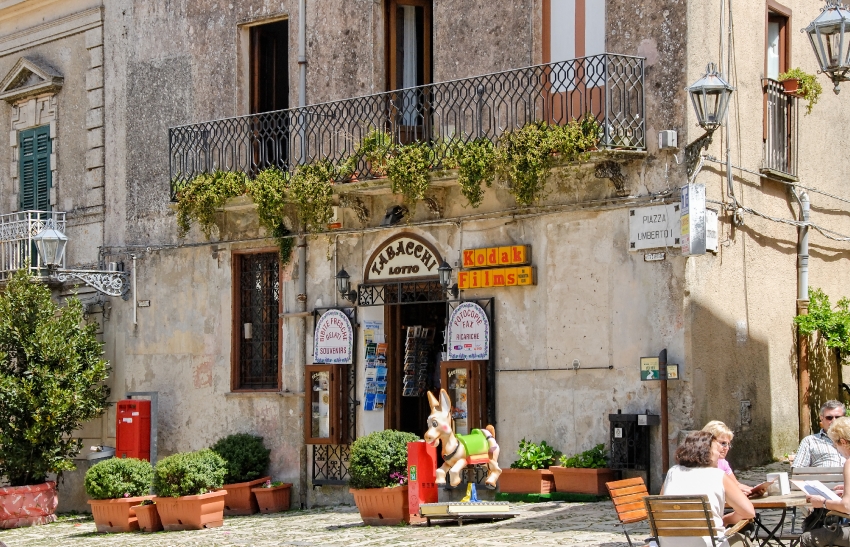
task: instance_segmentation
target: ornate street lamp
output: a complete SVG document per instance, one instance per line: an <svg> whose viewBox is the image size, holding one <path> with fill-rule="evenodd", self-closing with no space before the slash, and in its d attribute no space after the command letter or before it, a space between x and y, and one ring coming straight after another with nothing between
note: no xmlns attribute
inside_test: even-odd
<svg viewBox="0 0 850 547"><path fill-rule="evenodd" d="M714 63L710 63L707 67L705 75L688 88L699 125L711 133L722 125L726 117L730 98L734 88L721 77Z"/></svg>
<svg viewBox="0 0 850 547"><path fill-rule="evenodd" d="M337 290L343 298L351 302L356 302L358 293L350 288L350 276L343 267L336 276Z"/></svg>
<svg viewBox="0 0 850 547"><path fill-rule="evenodd" d="M813 20L803 31L808 35L820 67L820 72L827 74L834 83L834 92L838 95L840 82L850 80L848 73L850 69L850 28L850 11L843 6L840 0L827 0L820 15Z"/></svg>
<svg viewBox="0 0 850 547"><path fill-rule="evenodd" d="M60 282L64 282L76 279L102 293L109 296L121 296L125 301L129 296L129 273L120 271L82 270L72 270L59 268L62 264L68 239L66 235L61 231L51 219L46 222L44 229L32 238L43 265L47 267L49 274Z"/></svg>
<svg viewBox="0 0 850 547"><path fill-rule="evenodd" d="M458 286L456 283L450 287L452 272L452 267L445 261L443 261L438 268L439 281L445 292L446 292L454 298L457 298L459 291Z"/></svg>

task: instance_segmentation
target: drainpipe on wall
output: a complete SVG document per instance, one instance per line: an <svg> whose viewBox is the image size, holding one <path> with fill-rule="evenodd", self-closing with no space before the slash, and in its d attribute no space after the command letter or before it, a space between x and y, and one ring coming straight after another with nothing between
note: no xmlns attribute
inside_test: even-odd
<svg viewBox="0 0 850 547"><path fill-rule="evenodd" d="M306 0L299 0L298 56L299 74L299 93L298 102L300 108L306 106ZM307 245L305 236L299 236L296 241L297 247L297 307L300 312L306 312L306 251ZM307 448L306 444L301 444L301 466L299 478L299 495L301 508L307 508L307 491L308 477ZM298 321L299 325L298 330L301 334L301 341L298 358L298 370L304 371L307 361L306 346L307 320L305 316ZM300 163L304 164L305 158L303 117L300 124L301 142L301 152ZM302 407L302 420L306 420L307 416L303 415L303 405ZM299 114L303 116L303 111Z"/></svg>
<svg viewBox="0 0 850 547"><path fill-rule="evenodd" d="M808 234L808 224L810 217L810 201L806 192L802 192L799 197L801 209L801 220L806 224L799 228L799 235L797 265L798 280L797 315L808 315L809 298L808 293L808 265L809 257ZM799 373L798 377L799 425L799 435L801 440L811 434L810 398L809 391L810 382L808 360L808 337L800 334L798 328L798 367Z"/></svg>

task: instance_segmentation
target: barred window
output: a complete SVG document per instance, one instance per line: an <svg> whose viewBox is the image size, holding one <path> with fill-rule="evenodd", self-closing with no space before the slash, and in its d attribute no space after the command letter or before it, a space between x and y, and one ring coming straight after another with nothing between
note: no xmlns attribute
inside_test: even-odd
<svg viewBox="0 0 850 547"><path fill-rule="evenodd" d="M234 343L232 381L234 390L280 390L279 378L280 362L280 281L278 252L251 254L234 254L234 304L233 339Z"/></svg>

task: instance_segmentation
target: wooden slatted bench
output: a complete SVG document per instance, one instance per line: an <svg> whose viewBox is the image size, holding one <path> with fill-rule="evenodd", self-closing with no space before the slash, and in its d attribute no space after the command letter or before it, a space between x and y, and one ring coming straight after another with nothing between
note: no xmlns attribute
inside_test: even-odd
<svg viewBox="0 0 850 547"><path fill-rule="evenodd" d="M646 486L642 477L619 480L605 483L621 525L630 547L634 547L626 525L638 523L647 520L647 512L643 500L648 494Z"/></svg>

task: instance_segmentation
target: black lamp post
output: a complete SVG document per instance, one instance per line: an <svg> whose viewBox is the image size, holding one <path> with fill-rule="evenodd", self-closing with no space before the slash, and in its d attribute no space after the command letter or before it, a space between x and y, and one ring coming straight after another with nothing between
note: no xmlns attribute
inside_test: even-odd
<svg viewBox="0 0 850 547"><path fill-rule="evenodd" d="M355 302L357 299L357 292L350 289L350 276L343 267L336 276L337 290L343 298L351 302Z"/></svg>
<svg viewBox="0 0 850 547"><path fill-rule="evenodd" d="M688 88L699 125L711 133L723 124L728 110L729 100L734 89L729 83L724 80L718 72L715 63L710 63L707 67L706 73L703 77Z"/></svg>
<svg viewBox="0 0 850 547"><path fill-rule="evenodd" d="M834 84L834 92L838 95L840 82L850 80L848 73L850 69L850 29L850 10L846 9L839 0L827 0L820 14L803 31L808 35L820 67L820 72L828 75Z"/></svg>

